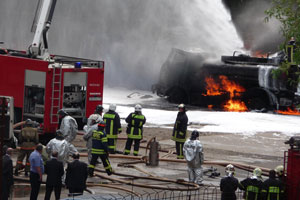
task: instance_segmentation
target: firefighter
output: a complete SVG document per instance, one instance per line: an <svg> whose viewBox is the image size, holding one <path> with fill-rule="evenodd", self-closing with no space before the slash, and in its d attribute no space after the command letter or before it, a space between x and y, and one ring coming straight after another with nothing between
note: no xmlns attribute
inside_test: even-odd
<svg viewBox="0 0 300 200"><path fill-rule="evenodd" d="M263 182L262 182L261 178L262 170L259 168L255 168L253 171L253 176L251 177L249 177L240 182L239 187L240 189L245 191L245 200L256 200L261 199L261 191Z"/></svg>
<svg viewBox="0 0 300 200"><path fill-rule="evenodd" d="M188 120L186 113L185 105L184 104L180 104L178 107L179 111L174 125L172 137L172 140L175 141L177 157L177 159L183 159L184 157L182 152L183 150L183 145L186 140L186 136Z"/></svg>
<svg viewBox="0 0 300 200"><path fill-rule="evenodd" d="M34 151L36 146L39 142L39 137L37 128L34 128L35 122L29 119L27 119L24 125L24 129L23 127L19 136L20 149L18 154L16 167L15 172L16 177L19 173L18 171L22 168L23 163L23 159L25 158L26 155L25 175L26 176L28 176L28 174L30 171L30 167L29 158L30 154Z"/></svg>
<svg viewBox="0 0 300 200"><path fill-rule="evenodd" d="M104 114L103 118L106 124L106 132L108 140L108 152L114 154L116 151L116 143L118 135L118 133L119 135L122 131L119 114L116 111L115 113L116 108L116 106L115 104L111 104L109 107L109 111Z"/></svg>
<svg viewBox="0 0 300 200"><path fill-rule="evenodd" d="M236 200L236 196L235 192L237 189L239 185L239 183L238 179L234 177L235 171L235 169L233 165L232 164L228 164L225 168L225 174L226 176L221 179L220 184L220 189L222 193L221 196L221 200Z"/></svg>
<svg viewBox="0 0 300 200"><path fill-rule="evenodd" d="M284 169L283 165L280 165L276 167L275 170L277 177L280 181L284 182Z"/></svg>
<svg viewBox="0 0 300 200"><path fill-rule="evenodd" d="M286 188L285 183L286 178L284 173L284 169L283 165L278 165L275 169L276 174L276 178L282 183L284 188L283 187L284 194L282 196L284 197L281 199L285 199L287 195L286 192L287 192Z"/></svg>
<svg viewBox="0 0 300 200"><path fill-rule="evenodd" d="M100 105L97 105L95 110L94 113L95 114L97 114L101 116L102 117L103 110L103 106L99 104Z"/></svg>
<svg viewBox="0 0 300 200"><path fill-rule="evenodd" d="M98 123L103 120L99 114L91 114L88 120L90 122L89 125L85 125L83 129L84 129L85 133L85 135L83 137L84 140L87 141L86 146L88 150L88 161L90 164L92 156L91 152L92 148L92 139L93 131L98 129Z"/></svg>
<svg viewBox="0 0 300 200"><path fill-rule="evenodd" d="M199 185L201 185L203 180L203 173L202 168L203 160L203 150L202 145L198 139L197 139L199 136L199 132L196 130L194 130L191 135L190 139L189 139L184 143L183 150L184 156L187 162L188 167L188 171L189 181L195 183Z"/></svg>
<svg viewBox="0 0 300 200"><path fill-rule="evenodd" d="M98 129L93 131L92 140L92 149L91 154L92 152L92 157L90 165L88 167L88 172L90 177L94 176L94 170L97 163L98 157L102 158L101 159L107 174L110 175L112 174L112 168L109 161L109 157L107 143L107 137L105 131L105 123L104 121L100 121L102 122L98 123Z"/></svg>
<svg viewBox="0 0 300 200"><path fill-rule="evenodd" d="M127 141L125 146L124 155L126 155L130 154L131 148L133 142L134 140L134 150L133 152L134 156L138 156L140 141L143 137L143 125L145 124L146 120L145 116L142 113L142 106L138 104L135 107L135 112L129 114L128 117L124 120L128 123L126 131L127 135Z"/></svg>
<svg viewBox="0 0 300 200"><path fill-rule="evenodd" d="M65 110L62 109L58 111L59 117L60 115L61 122L59 128L63 135L66 140L67 141L71 143L76 137L78 130L78 126L76 120L68 114Z"/></svg>
<svg viewBox="0 0 300 200"><path fill-rule="evenodd" d="M87 126L92 126L91 121L91 119L92 121L91 116L94 116L94 117L92 117L93 119L95 117L96 114L98 116L96 117L100 120L98 121L102 121L104 119L102 118L103 106L101 105L97 105L95 110L93 114L90 115L87 121Z"/></svg>
<svg viewBox="0 0 300 200"><path fill-rule="evenodd" d="M276 179L276 174L275 170L270 170L269 173L269 179L263 182L262 189L262 199L265 200L279 200L283 199L284 191L284 187L282 182Z"/></svg>
<svg viewBox="0 0 300 200"><path fill-rule="evenodd" d="M294 58L294 54L297 47L296 45L296 41L295 41L294 37L291 37L291 38L287 44L286 47L287 62L292 65L295 65Z"/></svg>

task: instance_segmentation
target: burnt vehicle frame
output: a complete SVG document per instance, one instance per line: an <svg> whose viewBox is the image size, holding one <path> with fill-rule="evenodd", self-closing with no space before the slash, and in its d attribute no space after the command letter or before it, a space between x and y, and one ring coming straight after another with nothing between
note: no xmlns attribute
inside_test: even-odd
<svg viewBox="0 0 300 200"><path fill-rule="evenodd" d="M233 98L244 102L249 110L272 110L285 109L293 106L298 103L299 96L296 95L297 89L297 84L290 84L288 80L291 78L296 79L291 72L288 76L282 76L277 79L271 71L278 69L279 65L284 59L284 53L280 52L277 56L270 58L266 58L252 57L234 52L232 56L222 56L220 61L208 61L210 55L203 53L197 53L189 52L178 49L172 49L167 59L162 66L161 69L158 83L152 86L152 91L159 96L167 98L170 103L184 103L204 107L211 105L216 109L221 108L225 101L229 99L229 95L227 91L222 91L222 95L211 96L205 95L207 85L205 81L206 76L218 81L219 76L225 76L230 80L245 88L245 91ZM299 71L299 66L293 65L290 70Z"/></svg>

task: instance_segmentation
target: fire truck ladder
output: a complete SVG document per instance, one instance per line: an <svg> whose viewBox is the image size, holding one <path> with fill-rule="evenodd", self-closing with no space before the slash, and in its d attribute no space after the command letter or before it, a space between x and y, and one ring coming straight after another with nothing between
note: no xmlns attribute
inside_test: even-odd
<svg viewBox="0 0 300 200"><path fill-rule="evenodd" d="M62 66L60 63L59 66L54 66L53 64L53 72L52 87L51 106L51 110L50 115L51 119L50 122L56 124L60 123L59 122L59 118L57 113L60 108L61 90L61 84L62 70Z"/></svg>

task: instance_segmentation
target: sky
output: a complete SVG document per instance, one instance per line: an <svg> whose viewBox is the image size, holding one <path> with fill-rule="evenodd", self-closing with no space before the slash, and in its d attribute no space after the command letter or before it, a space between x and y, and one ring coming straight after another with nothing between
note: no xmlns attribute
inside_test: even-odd
<svg viewBox="0 0 300 200"><path fill-rule="evenodd" d="M230 133L242 134L246 136L255 135L256 133L267 132L272 132L275 134L280 133L289 136L300 135L300 116L285 115L269 113L243 112L231 112L209 111L205 111L194 107L186 112L189 119L189 130L197 130L201 132ZM108 110L109 104L112 103L117 104L117 111L122 119L121 123L125 124L124 120L130 113L134 111L134 104L141 104L143 108L142 112L145 116L147 121L145 126L152 127L172 128L177 115L177 110L176 105L168 103L165 99L157 96L148 91L138 90L130 90L123 88L110 88L106 87L104 90L104 106L105 110Z"/></svg>

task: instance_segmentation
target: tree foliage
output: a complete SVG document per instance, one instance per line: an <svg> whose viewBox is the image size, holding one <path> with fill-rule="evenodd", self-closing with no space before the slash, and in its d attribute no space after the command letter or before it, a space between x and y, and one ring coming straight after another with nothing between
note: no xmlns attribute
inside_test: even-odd
<svg viewBox="0 0 300 200"><path fill-rule="evenodd" d="M300 40L300 0L272 0L272 4L270 8L271 9L266 10L265 12L267 16L264 21L268 22L271 18L275 18L281 22L281 34L282 32L284 39L285 37L285 41L280 47L283 51L285 47L285 46L291 38L293 36L298 46L295 50L294 55L294 61L296 65L300 65L300 45L299 47ZM290 65L287 64L289 63L284 62L280 67L276 73L279 74L284 73L288 74Z"/></svg>

